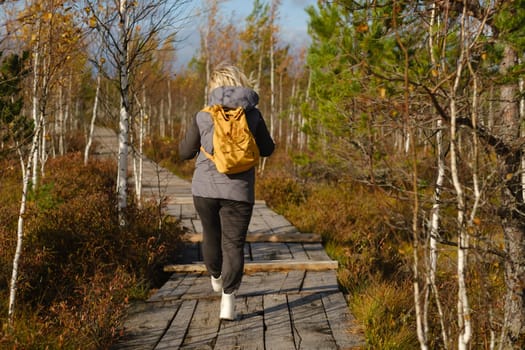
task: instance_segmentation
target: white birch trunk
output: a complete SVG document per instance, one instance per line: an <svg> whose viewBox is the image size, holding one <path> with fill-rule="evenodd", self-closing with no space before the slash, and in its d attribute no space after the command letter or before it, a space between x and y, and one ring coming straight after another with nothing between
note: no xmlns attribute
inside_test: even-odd
<svg viewBox="0 0 525 350"><path fill-rule="evenodd" d="M47 161L48 157L47 150L47 136L46 138L47 130L45 122L44 124L43 122L41 139L40 158L40 175L43 177L45 173L45 165ZM42 120L44 118L44 114L40 112Z"/></svg>
<svg viewBox="0 0 525 350"><path fill-rule="evenodd" d="M167 80L167 98L168 104L167 108L168 108L167 112L168 120L168 131L169 137L174 137L174 132L173 128L174 122L174 117L172 113L172 103L171 82L171 78L170 76Z"/></svg>
<svg viewBox="0 0 525 350"><path fill-rule="evenodd" d="M160 105L160 109L159 113L160 117L159 118L159 130L160 136L161 138L165 138L166 134L166 121L164 108L165 102L162 98Z"/></svg>
<svg viewBox="0 0 525 350"><path fill-rule="evenodd" d="M144 120L148 119L145 110L146 100L146 96L145 89L143 89L143 102L141 103L138 98L135 99L139 107L140 112L139 113L138 138L139 136L138 145L138 151L134 151L133 164L133 168L135 183L135 188L137 203L141 203L142 186L143 164L143 143L145 132L145 126Z"/></svg>
<svg viewBox="0 0 525 350"><path fill-rule="evenodd" d="M271 33L270 38L270 134L275 140L275 76L274 47L273 33ZM273 8L272 11L272 20L270 28L273 29Z"/></svg>
<svg viewBox="0 0 525 350"><path fill-rule="evenodd" d="M39 120L35 125L36 127L31 146L27 164L24 170L24 165L23 158L19 152L22 166L23 180L22 192L17 227L17 242L13 262L12 273L10 285L10 289L8 311L8 315L9 323L12 324L14 320L14 316L16 301L16 295L18 287L17 281L18 281L19 264L23 248L24 229L24 219L26 211L26 206L29 187L29 177L34 156L38 148L39 140L42 128L42 120Z"/></svg>
<svg viewBox="0 0 525 350"><path fill-rule="evenodd" d="M288 133L287 141L285 146L287 150L293 147L295 131L296 130L295 119L295 111L296 89L296 82L295 78L292 85L291 94L291 100L289 113L288 118L290 127Z"/></svg>
<svg viewBox="0 0 525 350"><path fill-rule="evenodd" d="M56 118L56 126L55 133L58 134L58 152L61 156L65 154L64 145L64 132L63 127L64 121L63 98L63 88L61 84L59 87L58 115L58 118Z"/></svg>
<svg viewBox="0 0 525 350"><path fill-rule="evenodd" d="M127 225L127 220L125 216L125 211L127 207L127 186L128 182L127 175L128 168L129 112L128 57L128 45L127 30L128 26L127 9L127 0L120 0L120 4L119 13L120 17L119 34L119 43L120 47L119 54L119 59L121 103L119 121L119 139L118 162L118 180L117 187L119 224L122 228Z"/></svg>
<svg viewBox="0 0 525 350"><path fill-rule="evenodd" d="M67 153L68 145L66 136L68 131L72 128L68 128L69 120L71 117L72 90L73 84L73 75L74 74L70 73L68 79L68 86L67 93L65 99L64 117L62 121L63 135L63 143L64 153Z"/></svg>
<svg viewBox="0 0 525 350"><path fill-rule="evenodd" d="M436 305L439 318L444 350L448 349L448 336L445 324L445 320L441 301L436 283L437 266L438 258L438 241L439 237L441 197L442 188L445 177L445 164L443 148L443 123L441 117L437 121L436 143L437 169L438 171L436 180L431 215L430 226L429 249L429 262L427 276L427 290L432 292ZM435 22L436 17L435 4L432 4L431 17L429 27L429 49L432 65L437 68L437 60L434 54L434 36L432 32ZM428 333L428 313L425 313L425 329Z"/></svg>
<svg viewBox="0 0 525 350"><path fill-rule="evenodd" d="M300 121L299 126L300 124L299 139L299 148L302 152L306 149L307 145L307 140L306 135L304 131L304 128L306 124L306 121L302 113L300 115ZM305 95L305 102L309 104L310 96L310 92L312 80L312 75L311 70L309 70L308 77L308 81L306 90Z"/></svg>
<svg viewBox="0 0 525 350"><path fill-rule="evenodd" d="M33 50L33 73L32 96L32 116L36 126L38 122L38 77L40 54L40 42L38 39ZM32 167L30 167L32 172L32 180L31 178L32 185L35 189L37 187L38 179L38 161L39 157L38 152L38 147L32 154ZM37 27L37 32L41 31L40 30L40 20L38 20Z"/></svg>
<svg viewBox="0 0 525 350"><path fill-rule="evenodd" d="M84 164L87 165L89 158L89 154L93 139L93 136L95 125L97 114L99 98L100 91L101 79L100 73L97 73L97 80L96 91L94 101L91 121L84 153Z"/></svg>
<svg viewBox="0 0 525 350"><path fill-rule="evenodd" d="M457 129L457 118L456 95L460 82L462 74L463 64L466 49L464 45L465 37L465 25L466 7L465 5L461 19L461 30L460 35L461 49L460 56L457 61L456 75L453 87L450 96L450 114L451 118L450 135L451 142L450 147L450 166L453 185L456 192L458 236L457 257L458 296L457 305L457 312L459 332L458 337L458 350L468 350L471 338L471 324L470 309L466 283L466 276L468 260L469 237L465 225L465 200L462 185L459 179L457 160L458 156L457 151L458 144Z"/></svg>

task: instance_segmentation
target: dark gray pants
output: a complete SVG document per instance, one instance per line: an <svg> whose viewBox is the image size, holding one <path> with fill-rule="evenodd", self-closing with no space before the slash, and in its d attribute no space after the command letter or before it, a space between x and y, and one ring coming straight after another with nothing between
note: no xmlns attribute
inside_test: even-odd
<svg viewBox="0 0 525 350"><path fill-rule="evenodd" d="M242 279L244 266L244 246L247 232L253 209L253 204L251 203L222 199L218 199L198 197L193 197L195 207L202 223L203 233L202 251L204 262L209 273L216 278L222 275L223 283L223 289L225 293L230 294L239 288Z"/></svg>

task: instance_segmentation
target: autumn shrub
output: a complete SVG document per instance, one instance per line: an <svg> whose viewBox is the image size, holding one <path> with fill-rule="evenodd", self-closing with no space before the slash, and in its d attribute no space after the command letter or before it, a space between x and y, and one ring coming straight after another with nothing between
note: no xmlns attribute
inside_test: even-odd
<svg viewBox="0 0 525 350"><path fill-rule="evenodd" d="M410 244L409 225L410 209L405 202L396 200L382 191L352 180L342 177L336 181L326 179L315 181L311 178L306 181L301 181L289 175L273 169L257 180L257 194L275 210L285 216L302 232L314 232L322 235L325 248L331 257L339 261L338 280L342 289L349 294L350 306L358 321L363 325L367 346L374 349L407 349L416 347L417 341L414 335L412 312L413 298L409 283L410 273L405 264L404 256L399 252L398 247Z"/></svg>
<svg viewBox="0 0 525 350"><path fill-rule="evenodd" d="M9 334L5 334L0 345L10 347L20 343L25 348L32 348L38 344L48 344L49 348L71 348L94 349L105 348L114 339L127 302L136 297L145 298L150 288L160 286L167 278L161 267L175 255L179 249L181 229L178 222L159 217L155 203L146 203L139 209L130 196L127 211L129 224L125 229L118 226L115 195L116 163L108 161L93 161L84 167L80 154L73 154L48 161L45 174L37 190L30 194L26 219L24 248L21 261L16 321ZM13 257L15 231L12 224L10 230L0 231L7 240L8 254L1 254L4 263ZM2 295L7 295L7 281L10 275L10 269L2 271ZM4 206L16 207L18 198L13 198L16 203L1 201ZM33 327L25 318L35 314ZM16 221L16 215L11 214L8 219Z"/></svg>
<svg viewBox="0 0 525 350"><path fill-rule="evenodd" d="M154 137L147 139L144 145L145 153L149 159L151 159L175 174L185 179L191 179L194 167L194 160L186 161L179 160L178 146L178 142L172 139Z"/></svg>
<svg viewBox="0 0 525 350"><path fill-rule="evenodd" d="M258 191L268 204L285 216L302 232L315 232L321 234L326 245L341 264L342 268L352 271L354 276L346 275L348 288L362 283L364 279L379 274L386 278L397 275L402 260L396 248L396 242L407 241L408 237L401 224L397 229L392 222L396 220L396 216L387 214L386 207L398 205L391 199L356 182L301 184L294 179L281 176L277 178L268 175L258 181ZM402 223L403 219L400 215L397 219Z"/></svg>
<svg viewBox="0 0 525 350"><path fill-rule="evenodd" d="M360 293L356 293L352 299L350 306L355 317L363 323L367 346L372 349L397 350L415 349L419 347L416 335L412 310L412 304L413 300L411 286L407 281L402 281L398 283L380 281L376 281L367 285Z"/></svg>

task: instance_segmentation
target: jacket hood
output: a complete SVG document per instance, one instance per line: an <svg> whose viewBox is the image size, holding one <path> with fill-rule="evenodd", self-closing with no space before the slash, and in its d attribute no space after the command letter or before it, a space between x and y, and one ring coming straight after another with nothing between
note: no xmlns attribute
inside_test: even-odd
<svg viewBox="0 0 525 350"><path fill-rule="evenodd" d="M259 97L257 93L252 89L244 87L222 86L218 87L211 91L209 99L209 105L219 104L226 107L231 108L243 107L246 110L250 110L256 107L259 101Z"/></svg>

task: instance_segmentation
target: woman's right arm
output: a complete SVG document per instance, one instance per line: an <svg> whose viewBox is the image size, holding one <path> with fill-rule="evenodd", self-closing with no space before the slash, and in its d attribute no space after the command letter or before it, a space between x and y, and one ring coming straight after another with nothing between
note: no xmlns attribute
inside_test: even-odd
<svg viewBox="0 0 525 350"><path fill-rule="evenodd" d="M273 140L268 130L265 122L263 118L261 113L259 113L259 118L260 118L259 122L257 126L255 137L257 145L259 149L260 155L263 157L267 157L271 155L275 149L275 145Z"/></svg>
<svg viewBox="0 0 525 350"><path fill-rule="evenodd" d="M197 114L192 118L192 122L187 129L184 137L179 144L179 158L182 160L187 160L191 159L195 157L199 151L200 147L200 136L199 129L197 123Z"/></svg>

